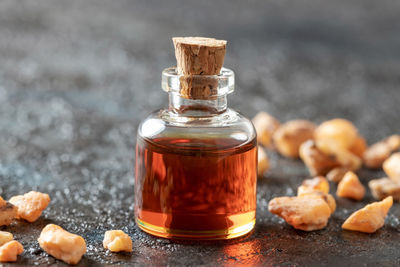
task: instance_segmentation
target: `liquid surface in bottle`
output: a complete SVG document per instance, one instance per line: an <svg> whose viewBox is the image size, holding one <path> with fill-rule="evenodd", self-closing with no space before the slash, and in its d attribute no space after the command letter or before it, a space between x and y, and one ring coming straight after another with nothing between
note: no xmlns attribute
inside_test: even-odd
<svg viewBox="0 0 400 267"><path fill-rule="evenodd" d="M138 225L142 230L157 236L171 238L227 239L244 235L253 229L255 221L257 168L257 151L255 139L240 145L236 139L204 139L164 138L149 140L139 137L137 141L136 154L135 212Z"/></svg>

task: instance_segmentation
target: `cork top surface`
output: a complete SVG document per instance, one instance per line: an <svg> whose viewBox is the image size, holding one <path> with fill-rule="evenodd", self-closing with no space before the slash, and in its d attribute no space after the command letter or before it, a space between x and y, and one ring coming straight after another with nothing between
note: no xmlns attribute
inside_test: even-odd
<svg viewBox="0 0 400 267"><path fill-rule="evenodd" d="M218 75L222 67L223 66L227 42L224 40L217 40L213 38L197 37L174 37L172 39L174 44L176 60L177 60L177 69L178 73L186 75Z"/></svg>
<svg viewBox="0 0 400 267"><path fill-rule="evenodd" d="M200 37L173 37L172 39L174 43L174 44L179 43L191 45L203 46L216 47L225 47L227 43L227 41L225 40L218 40L214 38Z"/></svg>

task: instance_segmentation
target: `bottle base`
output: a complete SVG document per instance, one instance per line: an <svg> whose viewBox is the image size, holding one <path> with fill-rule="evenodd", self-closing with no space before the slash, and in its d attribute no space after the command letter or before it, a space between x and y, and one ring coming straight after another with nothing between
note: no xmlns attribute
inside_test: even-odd
<svg viewBox="0 0 400 267"><path fill-rule="evenodd" d="M183 239L206 240L220 240L237 238L247 234L253 230L255 225L255 219L248 223L234 227L226 229L218 230L197 231L187 230L180 230L167 228L154 225L145 222L137 218L135 218L136 223L140 229L149 234L159 237L171 239Z"/></svg>

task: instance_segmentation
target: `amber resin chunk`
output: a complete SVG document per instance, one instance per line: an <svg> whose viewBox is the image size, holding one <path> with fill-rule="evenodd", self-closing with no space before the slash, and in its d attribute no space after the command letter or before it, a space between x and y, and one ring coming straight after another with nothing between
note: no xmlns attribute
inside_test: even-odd
<svg viewBox="0 0 400 267"><path fill-rule="evenodd" d="M287 122L283 124L277 129L273 135L273 141L274 145L278 152L284 156L289 157L299 157L299 149L301 144L307 140L314 138L314 131L316 127L312 122L305 120L293 120Z"/></svg>
<svg viewBox="0 0 400 267"><path fill-rule="evenodd" d="M327 193L325 193L318 191L314 191L316 192L305 193L299 196L299 197L314 198L320 198L324 200L329 206L331 210L331 214L332 213L336 210L336 202L334 198L331 194Z"/></svg>
<svg viewBox="0 0 400 267"><path fill-rule="evenodd" d="M275 118L269 114L265 112L259 112L253 119L252 121L257 133L257 141L264 146L268 147L272 147L272 136L275 131L280 127L280 122Z"/></svg>
<svg viewBox="0 0 400 267"><path fill-rule="evenodd" d="M386 177L383 178L371 180L368 184L372 194L375 199L381 200L389 196L392 196L394 200L399 201L400 201L400 183L398 183Z"/></svg>
<svg viewBox="0 0 400 267"><path fill-rule="evenodd" d="M0 231L0 246L1 246L6 243L12 240L13 240L13 235L11 233L3 231Z"/></svg>
<svg viewBox="0 0 400 267"><path fill-rule="evenodd" d="M351 152L347 150L341 149L339 149L335 151L332 151L333 154L335 154L336 158L340 163L341 166L346 168L352 171L355 171L361 168L362 164L362 159Z"/></svg>
<svg viewBox="0 0 400 267"><path fill-rule="evenodd" d="M258 176L262 176L269 168L269 161L268 157L266 153L262 147L258 146Z"/></svg>
<svg viewBox="0 0 400 267"><path fill-rule="evenodd" d="M342 228L348 230L363 232L368 233L373 233L379 229L384 225L385 218L387 214L393 203L393 198L390 196L379 202L375 202L367 205L363 208L355 212L343 223Z"/></svg>
<svg viewBox="0 0 400 267"><path fill-rule="evenodd" d="M351 152L347 149L339 146L337 146L332 143L326 142L322 142L318 140L316 142L317 148L325 154L334 156L340 165L341 166L353 171L358 170L362 165L362 159L357 156Z"/></svg>
<svg viewBox="0 0 400 267"><path fill-rule="evenodd" d="M17 215L17 207L10 203L6 201L0 196L0 226L7 225L9 225Z"/></svg>
<svg viewBox="0 0 400 267"><path fill-rule="evenodd" d="M13 197L8 201L14 205L18 207L18 213L17 217L24 219L30 222L36 221L41 215L43 211L48 205L50 202L50 198L48 194L41 193L39 192L31 191L23 195L18 195Z"/></svg>
<svg viewBox="0 0 400 267"><path fill-rule="evenodd" d="M21 254L24 250L22 244L17 241L13 240L3 244L0 248L0 262L14 262L17 260L17 256Z"/></svg>
<svg viewBox="0 0 400 267"><path fill-rule="evenodd" d="M330 181L337 183L339 183L347 172L349 171L349 169L344 167L336 167L327 173L326 178Z"/></svg>
<svg viewBox="0 0 400 267"><path fill-rule="evenodd" d="M43 229L38 239L39 244L41 248L49 254L56 258L61 260L69 264L76 264L80 261L82 257L86 252L86 242L81 236L74 234L68 232L59 226L52 224L47 224Z"/></svg>
<svg viewBox="0 0 400 267"><path fill-rule="evenodd" d="M106 231L105 234L103 242L103 247L113 252L122 252L120 251L131 252L132 250L132 241L130 237L127 234L120 230L109 230L111 231Z"/></svg>
<svg viewBox="0 0 400 267"><path fill-rule="evenodd" d="M388 159L384 161L383 165L383 169L385 172L389 177L389 178L398 183L400 183L400 152L399 152L391 155Z"/></svg>
<svg viewBox="0 0 400 267"><path fill-rule="evenodd" d="M303 195L303 194L315 192L329 193L329 184L325 177L321 176L317 176L317 177L311 179L307 179L302 182L301 186L298 187L297 194L299 196Z"/></svg>
<svg viewBox="0 0 400 267"><path fill-rule="evenodd" d="M326 121L319 125L315 132L315 137L317 141L325 143L329 143L330 145L346 149L350 148L356 141L358 134L357 128L349 121L345 119L338 118Z"/></svg>
<svg viewBox="0 0 400 267"><path fill-rule="evenodd" d="M365 139L358 135L358 130L350 121L343 119L332 119L324 122L315 130L315 138L318 149L327 155L333 155L340 164L340 166L348 168L350 170L356 170L360 168L362 164L362 160L361 158L366 148L366 144Z"/></svg>
<svg viewBox="0 0 400 267"><path fill-rule="evenodd" d="M363 156L364 164L366 167L371 168L378 168L382 167L383 162L389 157L391 153L399 149L400 147L400 135L392 135L385 139L370 146L365 152Z"/></svg>
<svg viewBox="0 0 400 267"><path fill-rule="evenodd" d="M357 137L354 142L349 148L349 151L353 154L360 158L362 158L364 154L368 147L366 140L361 136L357 136Z"/></svg>
<svg viewBox="0 0 400 267"><path fill-rule="evenodd" d="M272 199L269 203L269 211L281 217L289 224L298 229L305 231L310 231L322 229L327 225L330 216L332 212L332 209L324 199L313 194L305 195L298 197L279 197Z"/></svg>
<svg viewBox="0 0 400 267"><path fill-rule="evenodd" d="M364 187L359 180L357 175L350 171L345 174L345 175L338 185L336 195L340 197L349 198L356 200L360 200L364 197L365 193L365 189Z"/></svg>
<svg viewBox="0 0 400 267"><path fill-rule="evenodd" d="M303 161L307 167L311 175L315 176L318 175L325 175L332 169L341 165L339 163L334 155L328 155L319 150L314 140L309 140L305 142L300 146L300 157Z"/></svg>

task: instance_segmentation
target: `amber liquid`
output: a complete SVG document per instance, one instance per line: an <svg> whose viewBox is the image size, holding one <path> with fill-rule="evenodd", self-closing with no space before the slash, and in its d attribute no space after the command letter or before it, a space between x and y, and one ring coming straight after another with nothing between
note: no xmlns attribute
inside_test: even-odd
<svg viewBox="0 0 400 267"><path fill-rule="evenodd" d="M161 139L145 140L139 137L137 142L136 153L135 209L136 221L139 227L146 232L157 236L169 238L220 239L228 239L244 235L253 229L255 220L256 199L257 163L257 152L255 139L245 144L237 144L238 140L226 139L215 139L205 140L166 138Z"/></svg>

